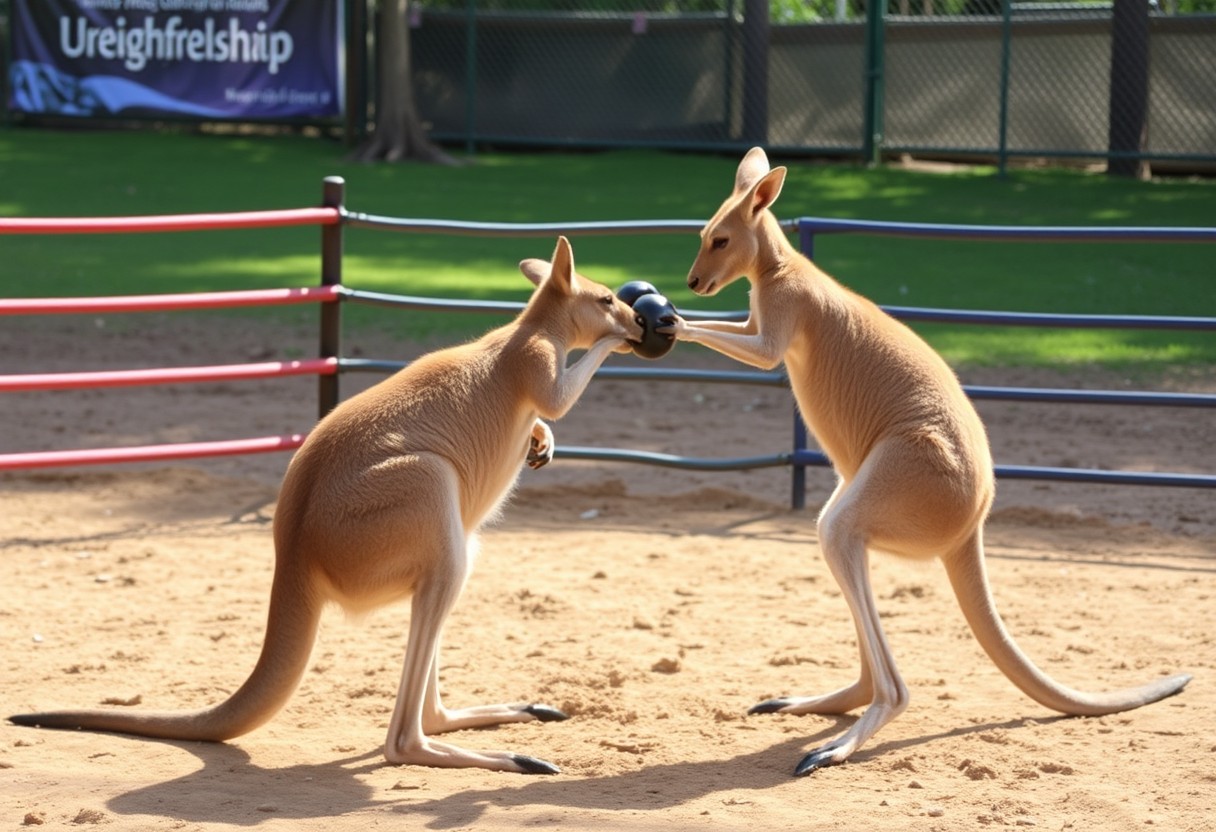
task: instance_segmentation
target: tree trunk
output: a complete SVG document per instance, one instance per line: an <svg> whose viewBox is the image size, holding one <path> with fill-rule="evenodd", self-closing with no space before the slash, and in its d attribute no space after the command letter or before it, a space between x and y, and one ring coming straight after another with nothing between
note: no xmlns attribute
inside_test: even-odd
<svg viewBox="0 0 1216 832"><path fill-rule="evenodd" d="M1108 149L1113 154L1137 154L1143 151L1147 137L1149 61L1149 20L1147 0L1113 0ZM1136 155L1121 155L1109 157L1107 171L1109 175L1143 177L1147 172L1147 164Z"/></svg>
<svg viewBox="0 0 1216 832"><path fill-rule="evenodd" d="M398 161L408 159L451 165L457 162L428 139L417 112L412 85L408 15L409 0L380 0L376 21L375 43L376 47L376 99L374 125L368 140L352 155L358 161Z"/></svg>

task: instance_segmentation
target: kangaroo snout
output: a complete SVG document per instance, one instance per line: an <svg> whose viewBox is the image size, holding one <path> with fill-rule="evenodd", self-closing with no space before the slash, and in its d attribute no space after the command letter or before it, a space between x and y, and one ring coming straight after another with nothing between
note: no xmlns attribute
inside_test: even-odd
<svg viewBox="0 0 1216 832"><path fill-rule="evenodd" d="M690 274L687 280L688 287L697 294L701 296L709 296L715 294L719 286L719 282L715 280L704 278L696 274Z"/></svg>

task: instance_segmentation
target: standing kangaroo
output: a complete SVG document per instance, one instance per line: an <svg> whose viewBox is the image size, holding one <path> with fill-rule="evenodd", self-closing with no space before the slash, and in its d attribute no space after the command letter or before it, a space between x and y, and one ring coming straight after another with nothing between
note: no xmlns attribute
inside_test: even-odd
<svg viewBox="0 0 1216 832"><path fill-rule="evenodd" d="M1046 707L1071 715L1100 715L1138 707L1179 692L1192 677L1179 674L1138 687L1103 693L1087 693L1064 687L1039 670L1016 645L996 612L986 576L981 530L994 496L993 466L984 427L949 366L911 330L826 275L791 245L769 208L780 194L787 169L770 167L763 150L754 147L738 166L733 192L700 232L701 246L686 283L699 295L712 295L742 275L752 283L747 321L676 322L662 330L760 368L771 369L783 360L800 413L837 472L839 482L820 513L818 528L821 550L854 618L861 655L860 678L853 684L822 696L778 698L756 704L750 713L838 714L869 705L851 729L802 758L793 773L801 776L845 760L907 707L909 696L882 629L868 575L868 551L875 549L915 559L941 558L964 615L976 637L998 668L1023 692Z"/></svg>
<svg viewBox="0 0 1216 832"><path fill-rule="evenodd" d="M607 288L575 273L570 244L560 237L551 264L530 258L519 268L538 287L517 319L473 342L423 356L392 377L341 404L319 423L288 465L274 517L275 566L265 639L259 660L245 683L223 703L193 712L146 713L105 710L58 711L9 717L18 725L110 731L169 739L223 741L261 726L286 703L307 667L323 606L333 601L354 614L413 595L410 627L402 677L383 752L389 763L478 768L529 773L557 773L549 762L504 751L473 751L430 739L430 734L513 722L563 720L566 714L547 706L519 702L449 710L439 701L438 652L442 627L473 567L479 527L494 515L509 494L524 462L536 469L551 460L555 440L544 419L557 419L569 411L611 351L625 351L643 335L633 311ZM569 353L586 349L581 359L567 367Z"/></svg>

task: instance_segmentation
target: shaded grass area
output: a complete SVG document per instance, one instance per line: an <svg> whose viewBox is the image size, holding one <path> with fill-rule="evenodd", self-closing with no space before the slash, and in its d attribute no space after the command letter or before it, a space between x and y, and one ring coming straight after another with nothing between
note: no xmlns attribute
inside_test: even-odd
<svg viewBox="0 0 1216 832"><path fill-rule="evenodd" d="M0 216L121 215L302 207L319 203L323 176L345 176L350 209L395 216L526 222L644 219L703 219L713 212L733 182L734 157L633 151L598 153L479 154L460 168L347 163L344 148L330 141L300 137L252 137L10 129L0 131ZM884 304L1082 313L1216 315L1216 245L957 243L840 236L817 241L817 262L848 286ZM777 214L980 224L1216 226L1216 183L1209 181L1130 182L1070 171L1019 171L1004 179L984 167L941 175L891 168L874 170L793 160ZM315 284L319 274L319 232L315 227L242 232L0 237L0 295L26 297L206 290ZM444 297L525 299L531 287L515 269L520 259L551 254L553 241L545 239L495 240L350 229L346 234L345 283L360 288ZM954 363L1045 365L1095 363L1151 367L1216 361L1216 338L1210 334L1096 331L1077 332L932 326L920 329ZM680 307L738 310L747 304L742 281L713 299L692 298L683 281L698 245L695 235L573 237L579 271L612 286L639 277L655 282ZM403 313L354 307L347 312L351 326L382 326L412 339L460 339L498 322L496 317ZM256 313L300 319L300 309Z"/></svg>

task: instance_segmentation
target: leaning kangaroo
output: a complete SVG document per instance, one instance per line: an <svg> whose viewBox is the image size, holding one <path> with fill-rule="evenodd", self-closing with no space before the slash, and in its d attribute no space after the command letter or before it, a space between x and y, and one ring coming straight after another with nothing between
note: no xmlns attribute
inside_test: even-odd
<svg viewBox="0 0 1216 832"><path fill-rule="evenodd" d="M847 732L806 755L795 769L796 776L842 762L907 707L909 696L884 635L868 578L868 549L919 559L940 556L965 617L984 650L1015 685L1040 704L1070 715L1099 715L1138 707L1181 691L1191 676L1177 675L1139 687L1104 693L1084 693L1060 685L1042 672L1019 650L996 612L985 573L982 527L995 494L993 467L984 427L949 367L924 341L869 301L841 286L793 248L769 208L782 190L786 169L771 169L763 151L755 147L738 166L733 193L701 230L701 246L686 282L697 294L712 295L742 275L751 282L749 319L744 322L676 322L664 330L754 366L770 370L783 360L800 412L840 477L822 512L818 524L821 549L854 618L862 659L858 682L823 696L773 699L755 705L751 713L837 714L870 705Z"/></svg>
<svg viewBox="0 0 1216 832"><path fill-rule="evenodd" d="M90 710L38 713L9 717L19 725L100 730L174 739L220 741L243 734L266 722L290 697L306 668L324 604L334 602L355 614L412 595L412 611L402 679L383 752L389 763L478 768L530 773L557 773L557 767L539 759L502 751L472 751L430 739L436 733L512 722L564 720L564 713L544 705L498 704L449 711L441 704L438 683L438 646L443 625L470 574L477 551L476 531L494 514L509 493L524 462L538 468L553 457L553 435L543 420L561 418L574 404L606 357L643 334L632 310L605 287L576 274L569 241L560 237L551 263L526 259L519 267L538 287L517 319L473 342L426 355L385 381L343 403L320 422L290 462L273 518L276 561L264 645L251 676L227 701L194 712L148 713ZM586 349L581 359L567 367L569 353Z"/></svg>

